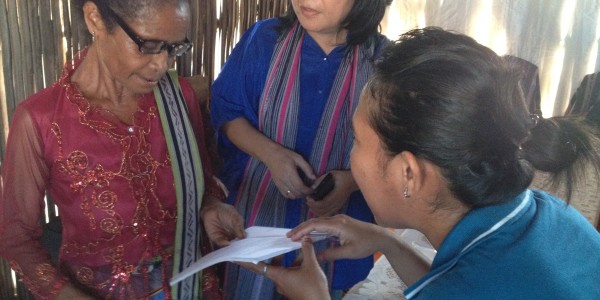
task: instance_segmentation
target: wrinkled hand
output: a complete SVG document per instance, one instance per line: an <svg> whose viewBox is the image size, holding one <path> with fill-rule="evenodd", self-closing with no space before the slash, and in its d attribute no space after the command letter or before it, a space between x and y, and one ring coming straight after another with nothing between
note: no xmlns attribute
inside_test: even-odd
<svg viewBox="0 0 600 300"><path fill-rule="evenodd" d="M256 273L270 278L275 284L278 292L290 299L297 300L330 299L325 275L319 265L316 258L311 238L307 238L302 241L302 252L304 259L300 266L287 268L269 265L262 263L255 264L238 262L238 264L248 268Z"/></svg>
<svg viewBox="0 0 600 300"><path fill-rule="evenodd" d="M228 204L216 201L206 205L201 212L201 218L203 221L204 227L211 241L220 247L229 245L230 241L236 239L240 239L245 237L244 225L244 221L242 217L234 207Z"/></svg>
<svg viewBox="0 0 600 300"><path fill-rule="evenodd" d="M318 254L319 260L325 260L329 261L341 259L354 259L363 258L381 250L385 243L390 243L390 234L387 229L374 224L357 220L345 215L340 214L332 217L322 218L314 218L304 222L290 231L287 235L293 240L298 241L313 231L322 232L327 233L338 238L341 246L337 247L329 248Z"/></svg>
<svg viewBox="0 0 600 300"><path fill-rule="evenodd" d="M304 160L302 156L291 150L281 146L282 147L277 147L277 150L272 152L268 159L264 161L271 174L273 181L280 192L283 196L289 199L302 198L311 193L312 189L304 184L305 183L300 176L300 171L304 173L308 180L312 181L316 178L310 164Z"/></svg>
<svg viewBox="0 0 600 300"><path fill-rule="evenodd" d="M318 201L309 196L307 198L307 204L311 211L315 213L317 216L324 217L336 215L345 204L352 192L359 190L352 176L351 171L343 171L331 171L335 181L335 186L333 190L322 199ZM325 175L323 175L312 188L316 188Z"/></svg>

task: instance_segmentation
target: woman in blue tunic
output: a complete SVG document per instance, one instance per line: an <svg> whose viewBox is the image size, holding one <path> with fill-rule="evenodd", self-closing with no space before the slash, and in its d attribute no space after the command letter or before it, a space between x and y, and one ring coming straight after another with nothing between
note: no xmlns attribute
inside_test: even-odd
<svg viewBox="0 0 600 300"><path fill-rule="evenodd" d="M359 221L343 215L327 218L309 220L293 230L289 236L297 240L314 230L337 235L342 246L320 253L321 259L357 258L380 250L409 288L404 292L407 299L600 299L600 235L586 219L564 201L542 191L528 189L536 168L555 174L575 174L587 164L599 171L600 161L593 145L599 141L582 119L563 117L542 118L527 112L518 74L495 53L466 36L434 28L410 31L384 52L373 76L364 91L353 119L355 138L351 161L353 174L380 226ZM250 268L273 279L281 291L291 299L328 299L327 290L310 241L305 241L303 249L305 259L300 268L286 269L261 263ZM423 233L438 251L430 266L411 255L410 247L384 227L413 228Z"/></svg>
<svg viewBox="0 0 600 300"><path fill-rule="evenodd" d="M373 221L372 216L349 171L349 155L353 140L350 120L358 101L360 92L372 72L374 60L388 40L377 31L389 0L335 0L309 1L292 0L288 13L285 17L257 22L245 33L234 49L212 87L211 116L214 128L218 131L218 148L223 160L221 178L230 191L228 199L245 218L247 226L259 225L291 228L312 216L325 216L342 212L366 221ZM232 264L227 271L225 290L229 299L270 299L275 293L272 283ZM335 290L347 289L367 275L373 259L365 259L352 262L338 262L329 277ZM333 173L335 188L319 202L309 196L313 189L328 172ZM288 266L294 258L288 255L282 262ZM327 268L329 274L334 268Z"/></svg>

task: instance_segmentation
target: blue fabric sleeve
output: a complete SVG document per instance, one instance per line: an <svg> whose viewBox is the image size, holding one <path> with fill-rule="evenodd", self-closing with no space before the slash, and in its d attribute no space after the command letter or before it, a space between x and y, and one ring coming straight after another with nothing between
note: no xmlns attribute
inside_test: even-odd
<svg viewBox="0 0 600 300"><path fill-rule="evenodd" d="M226 123L240 117L246 117L252 125L257 125L257 116L259 101L265 82L272 54L279 34L274 28L280 23L277 19L268 19L254 24L245 32L233 50L212 86L211 95L211 118L213 127L218 131Z"/></svg>
<svg viewBox="0 0 600 300"><path fill-rule="evenodd" d="M216 136L219 154L223 161L220 177L230 192L226 202L233 203L248 157L246 153L238 149L221 131L221 127L226 123L240 117L246 118L253 126L258 127L258 108L261 94L264 87L272 55L279 34L275 29L280 23L278 19L268 19L254 24L245 32L233 50L212 86L211 99L211 120Z"/></svg>

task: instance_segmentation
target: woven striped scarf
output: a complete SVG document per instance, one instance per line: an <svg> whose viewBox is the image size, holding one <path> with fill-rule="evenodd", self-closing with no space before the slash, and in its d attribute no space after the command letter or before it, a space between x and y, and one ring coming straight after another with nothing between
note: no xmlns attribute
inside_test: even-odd
<svg viewBox="0 0 600 300"><path fill-rule="evenodd" d="M179 83L176 71L170 70L159 82L158 86L153 90L159 112L166 141L173 171L177 202L177 221L175 241L173 275L177 274L201 257L200 246L201 233L198 215L204 191L203 171L198 148L193 129L188 116L188 112ZM199 299L201 273L198 273L183 280L171 289L171 299Z"/></svg>
<svg viewBox="0 0 600 300"><path fill-rule="evenodd" d="M361 90L373 69L374 45L366 46L362 45L349 48L340 66L328 98L314 143L309 162L317 174L322 174L331 169L349 169L349 160L353 139L351 128L351 118L358 102ZM275 47L259 107L259 130L269 138L290 149L294 149L297 134L300 99L300 86L299 79L302 42L305 32L303 28L296 23L288 33L282 36ZM235 204L247 221L248 225L283 226L285 218L286 199L281 195L272 181L271 176L265 165L256 159L249 158ZM303 207L302 220L307 218L307 208Z"/></svg>

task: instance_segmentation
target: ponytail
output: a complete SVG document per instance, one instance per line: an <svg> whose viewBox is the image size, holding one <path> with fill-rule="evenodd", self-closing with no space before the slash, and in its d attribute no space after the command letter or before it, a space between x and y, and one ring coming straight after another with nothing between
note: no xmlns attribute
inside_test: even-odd
<svg viewBox="0 0 600 300"><path fill-rule="evenodd" d="M583 117L575 116L566 116L564 117L554 117L546 119L540 118L537 123L530 131L530 135L521 147L522 157L527 161L537 170L545 172L551 175L553 187L563 183L566 188L565 200L569 200L574 186L582 179L585 169L591 166L597 175L600 170L600 159L597 151L600 147L599 133L585 121Z"/></svg>

